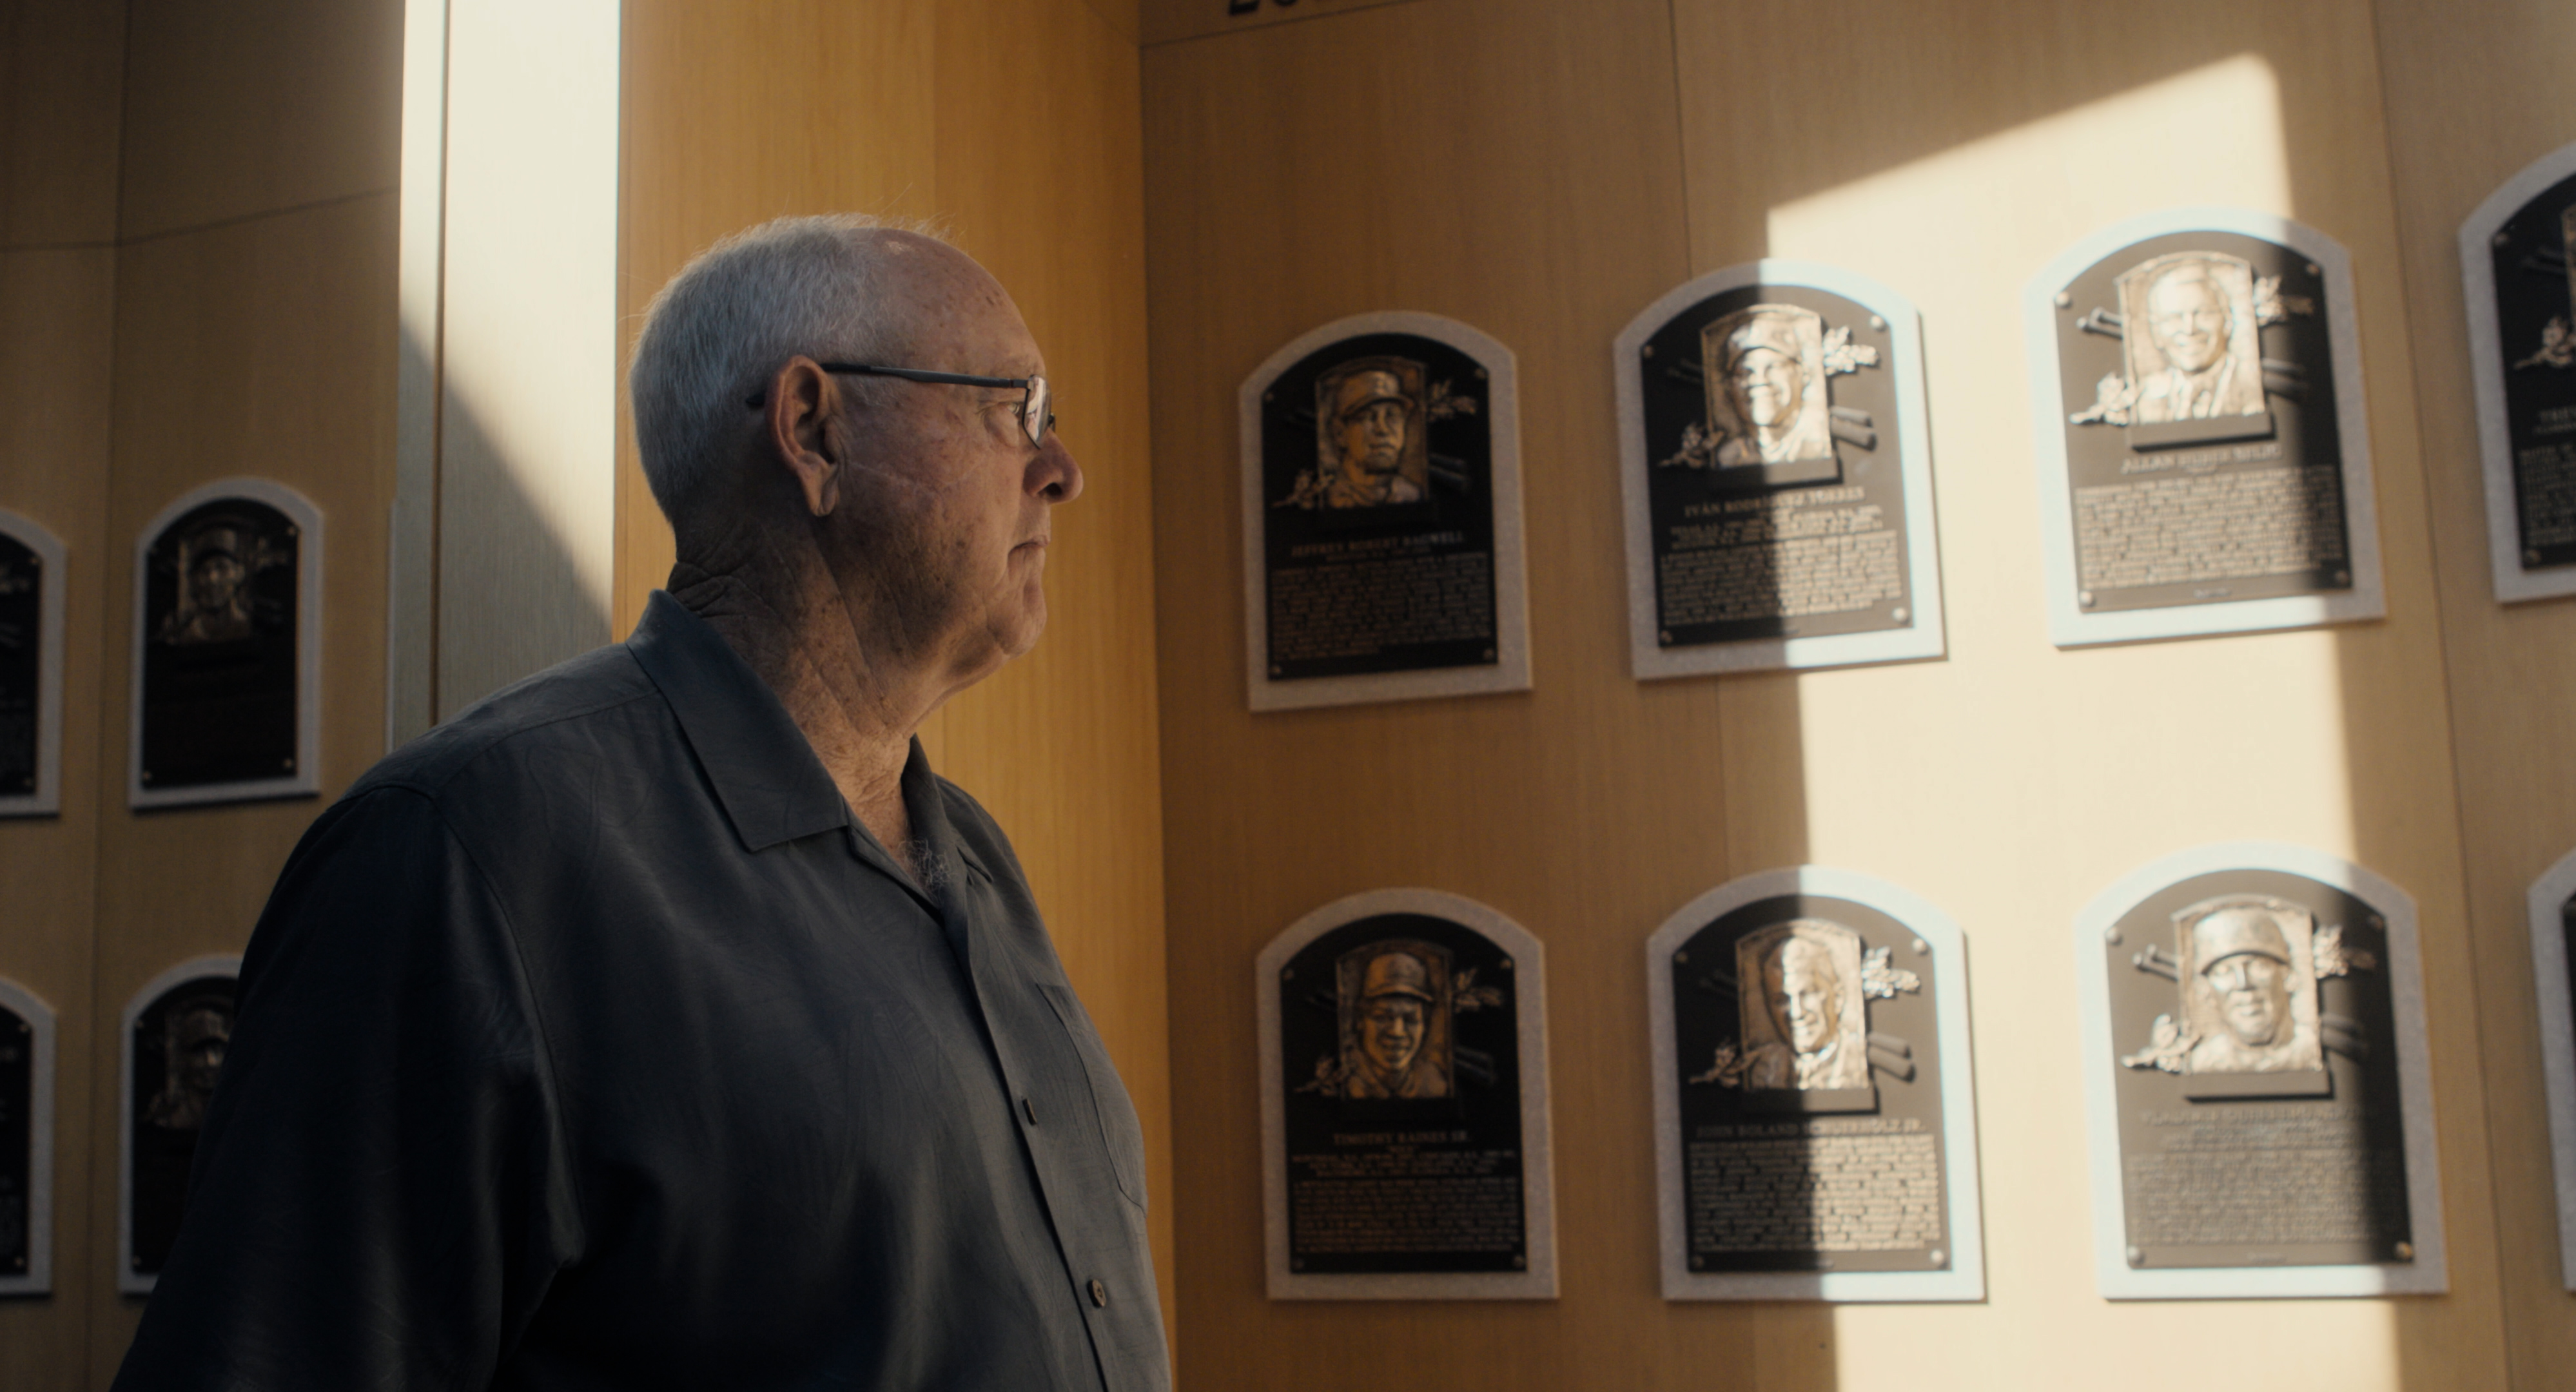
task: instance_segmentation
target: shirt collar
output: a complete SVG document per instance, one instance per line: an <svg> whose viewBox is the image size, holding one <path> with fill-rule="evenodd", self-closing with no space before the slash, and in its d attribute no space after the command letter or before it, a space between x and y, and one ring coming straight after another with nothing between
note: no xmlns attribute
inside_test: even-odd
<svg viewBox="0 0 2576 1392"><path fill-rule="evenodd" d="M774 693L711 626L663 591L656 590L626 647L669 704L741 843L751 852L852 823L853 817L832 778Z"/></svg>

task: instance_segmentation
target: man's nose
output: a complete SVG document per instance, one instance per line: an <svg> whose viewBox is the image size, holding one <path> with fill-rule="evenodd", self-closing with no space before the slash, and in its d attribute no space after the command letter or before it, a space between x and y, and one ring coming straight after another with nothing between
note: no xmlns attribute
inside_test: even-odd
<svg viewBox="0 0 2576 1392"><path fill-rule="evenodd" d="M1081 467L1059 435L1051 429L1027 467L1026 486L1028 491L1054 504L1070 503L1082 493L1085 480Z"/></svg>

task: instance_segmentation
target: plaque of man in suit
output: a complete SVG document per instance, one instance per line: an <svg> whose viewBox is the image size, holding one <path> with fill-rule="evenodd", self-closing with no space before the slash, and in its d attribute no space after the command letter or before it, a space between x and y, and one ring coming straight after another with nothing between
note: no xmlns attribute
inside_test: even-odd
<svg viewBox="0 0 2576 1392"><path fill-rule="evenodd" d="M1709 416L1714 432L1724 436L1715 456L1719 467L1754 466L1831 458L1833 453L1828 415L1821 315L1791 305L1757 304L1711 322L1702 332L1703 374L1708 384Z"/></svg>
<svg viewBox="0 0 2576 1392"><path fill-rule="evenodd" d="M1820 920L1802 919L1746 936L1738 942L1739 979L1747 1039L1747 1065L1741 1085L1749 1089L1806 1091L1856 1089L1870 1086L1859 937L1850 929Z"/></svg>
<svg viewBox="0 0 2576 1392"><path fill-rule="evenodd" d="M2247 262L2220 254L2187 252L2155 257L2119 277L2131 379L2136 386L2135 420L2142 424L2264 414L2266 410L2252 272Z"/></svg>
<svg viewBox="0 0 2576 1392"><path fill-rule="evenodd" d="M1452 1096L1450 983L1446 952L1432 944L1403 940L1371 944L1345 955L1340 964L1342 1096L1355 1099L1432 1099Z"/></svg>

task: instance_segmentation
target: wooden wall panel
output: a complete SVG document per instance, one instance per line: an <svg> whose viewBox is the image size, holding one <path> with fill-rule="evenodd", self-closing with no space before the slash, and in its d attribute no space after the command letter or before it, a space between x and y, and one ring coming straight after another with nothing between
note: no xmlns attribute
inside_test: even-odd
<svg viewBox="0 0 2576 1392"><path fill-rule="evenodd" d="M35 992L57 1012L52 1296L0 1301L0 1388L66 1392L83 1386L90 1288L103 1274L91 1242L93 1088L98 1072L86 1044L93 1027L92 988L95 855L101 799L99 749L105 728L99 696L105 572L118 554L106 527L110 345L115 287L113 249L101 246L46 250L0 250L0 507L37 520L65 544L67 565L47 583L67 585L60 812L57 816L0 820L0 973Z"/></svg>
<svg viewBox="0 0 2576 1392"><path fill-rule="evenodd" d="M1126 8L1112 0L885 0L861 5L789 0L755 6L713 7L657 2L627 5L621 295L627 347L649 297L690 257L720 236L778 215L838 211L935 218L1013 292L1038 339L1063 402L1066 439L1087 471L1086 495L1059 514L1049 568L1050 630L1035 652L934 716L921 733L934 764L986 803L1015 841L1072 978L1095 1017L1145 1120L1157 1266L1174 1270L1155 704L1150 478L1147 474L1141 171L1137 60ZM626 633L672 563L672 539L634 463L631 423L621 411L616 627Z"/></svg>
<svg viewBox="0 0 2576 1392"><path fill-rule="evenodd" d="M1725 792L1732 766L1714 685L1629 680L1609 340L1628 317L1690 271L1669 9L1660 0L1584 5L1423 0L1146 49L1149 256L1175 1113L1181 1119L1182 1383L1195 1388L1395 1386L1752 1388L1830 1385L1832 1316L1820 1307L1664 1306L1657 1295L1641 941L1671 909L1735 871ZM1261 946L1309 908L1364 888L1415 884L1472 896L1513 917L1548 946L1561 1299L1552 1302L1274 1303L1264 1299L1252 962ZM1371 309L1421 310L1460 318L1509 344L1519 360L1534 691L1260 716L1245 710L1236 495L1236 385L1281 343L1328 319Z"/></svg>
<svg viewBox="0 0 2576 1392"><path fill-rule="evenodd" d="M395 197L386 193L141 241L118 253L113 459L104 517L112 564L105 581L97 910L97 980L87 1046L99 1072L91 1142L101 1180L93 1185L93 1375L103 1387L129 1342L143 1302L116 1294L105 1272L115 1243L116 1067L121 1009L134 990L172 964L202 953L240 953L286 855L324 805L382 755L386 521L392 486ZM133 537L156 512L188 488L236 474L273 478L305 494L325 515L321 798L133 813L124 806Z"/></svg>
<svg viewBox="0 0 2576 1392"><path fill-rule="evenodd" d="M1418 0L1147 48L1146 88L1167 856L1176 1114L1185 1118L1182 1278L1191 1386L1333 1385L1366 1377L1424 1385L2145 1388L2208 1372L2189 1350L2227 1349L2219 1386L2505 1386L2484 1108L2442 654L2372 15L2362 0L2191 3L2147 23L2064 0L2013 0L1906 10L1858 1L1769 9L1699 0L1580 7ZM2453 1294L2414 1300L2109 1304L2094 1294L2070 922L2088 898L2130 868L2188 845L2234 837L2300 841L2369 865L2405 885L2422 909ZM2275 210L2321 227L2354 253L2391 616L2349 629L2058 652L2045 639L2020 293L2042 262L2083 233L2135 211L2205 201ZM1991 1299L1970 1307L1668 1306L1657 1297L1638 944L1677 903L1733 875L1804 860L1880 873L1945 905L1970 935ZM1626 678L1607 342L1633 311L1686 276L1769 253L1834 261L1891 283L1924 310L1952 655L1945 662L1640 686ZM1490 900L1551 945L1564 1298L1551 1306L1291 1305L1261 1298L1257 1099L1246 976L1257 947L1299 913L1340 892L1418 882ZM1316 322L1372 308L1420 308L1461 316L1511 343L1523 360L1536 691L1517 696L1252 718L1242 708L1232 389L1273 346ZM1148 8L1150 40L1186 7Z"/></svg>
<svg viewBox="0 0 2576 1392"><path fill-rule="evenodd" d="M2435 596L2370 15L2361 3L2195 4L2139 26L2051 0L1960 6L1918 25L1861 2L1764 12L1689 0L1677 6L1696 272L1770 253L1848 265L1913 295L1925 318L1952 654L1944 663L1763 681L1749 700L1720 696L1735 737L1753 743L1794 704L1804 757L1729 781L1730 824L1762 835L1751 862L1806 858L1882 872L1949 907L1971 936L1992 1299L1977 1310L1847 1309L1836 1320L1845 1386L1971 1387L2041 1383L2081 1365L2094 1388L2146 1387L2172 1376L2158 1355L2181 1339L2230 1341L2232 1377L2392 1388L2437 1367L2460 1386L2502 1386L2474 990L2464 920ZM2367 864L2411 890L2422 910L2453 1293L2438 1299L2189 1306L2105 1303L2094 1292L2074 986L2068 924L2092 895L2137 864L2194 844L2239 837L2297 841ZM2298 218L2339 239L2354 257L2390 612L2386 621L2333 630L2058 652L2045 639L2020 294L2040 265L2090 229L2157 207L2200 203L2253 207ZM1807 811L1802 828L1752 818L1793 783Z"/></svg>
<svg viewBox="0 0 2576 1392"><path fill-rule="evenodd" d="M57 0L8 0L0 5L0 244L14 249L108 243L116 234L118 154L127 5L114 1L71 5Z"/></svg>
<svg viewBox="0 0 2576 1392"><path fill-rule="evenodd" d="M2531 161L2576 139L2576 92L2565 76L2576 57L2576 8L2538 0L2443 9L2376 3L2417 402L2421 411L2452 701L2469 911L2479 979L2477 1022L2490 1104L2493 1188L2514 1386L2554 1386L2576 1360L2576 1301L2562 1285L2524 895L2533 879L2576 845L2576 649L2576 606L2562 599L2504 607L2496 603L2489 581L2469 354L2492 349L2469 343L2455 238L2459 226L2494 189Z"/></svg>

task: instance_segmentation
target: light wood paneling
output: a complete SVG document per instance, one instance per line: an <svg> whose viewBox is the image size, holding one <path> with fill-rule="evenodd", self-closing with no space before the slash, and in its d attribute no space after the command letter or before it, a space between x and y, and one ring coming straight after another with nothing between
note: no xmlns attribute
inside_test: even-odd
<svg viewBox="0 0 2576 1392"><path fill-rule="evenodd" d="M2435 597L2371 13L2365 0L2188 4L2149 23L2061 0L1896 9L1857 1L1765 10L1707 0L1582 7L1424 0L1147 49L1148 190L1169 899L1176 1114L1184 1118L1183 1293L1192 1386L1414 1385L2151 1388L2183 1375L2175 1349L2228 1349L2219 1386L2504 1386L2476 1021ZM2369 865L2405 885L2422 908L2453 1294L2416 1300L2111 1305L2094 1294L2070 937L2077 909L2117 875L2176 848L2233 837L2300 841ZM2044 636L2020 293L2039 264L2091 228L2148 208L2209 201L2276 210L2322 228L2354 253L2390 618L2340 630L2058 653ZM1950 909L1972 943L1991 1298L1980 1306L1668 1306L1657 1297L1637 944L1676 903L1733 875L1802 860L1882 873ZM1608 341L1634 310L1688 275L1768 254L1831 260L1895 285L1924 310L1952 655L1940 663L1639 686L1625 676ZM1420 882L1490 900L1550 943L1565 1299L1545 1308L1269 1305L1261 1296L1257 1109L1245 974L1256 948L1298 913L1341 892ZM1495 332L1523 358L1536 690L1529 696L1253 718L1242 711L1232 468L1234 383L1274 345L1318 321L1373 308L1431 308Z"/></svg>
<svg viewBox="0 0 2576 1392"><path fill-rule="evenodd" d="M69 1392L83 1386L90 1287L105 1278L91 1242L93 1056L90 1051L95 858L101 795L98 754L104 725L99 697L105 568L116 553L107 534L111 328L115 291L112 249L0 252L0 506L41 522L65 544L67 565L47 583L67 585L60 814L0 822L0 973L34 991L58 1013L53 1220L53 1293L49 1298L0 1301L0 1387L36 1392Z"/></svg>
<svg viewBox="0 0 2576 1392"><path fill-rule="evenodd" d="M2476 1015L2490 1105L2493 1186L2514 1386L2556 1386L2576 1362L2576 1300L2562 1286L2524 895L2532 880L2576 845L2576 719L2576 607L2563 600L2500 607L2489 584L2469 355L2494 348L2468 341L2455 236L2459 226L2485 197L2527 163L2576 139L2576 89L2566 78L2576 47L2576 8L2531 0L2446 9L2376 4L2415 382L2425 443L2454 721L2469 910L2479 981Z"/></svg>
<svg viewBox="0 0 2576 1392"><path fill-rule="evenodd" d="M394 188L398 158L402 6L341 0L246 0L212 6L181 0L134 0L126 55L121 234L128 239Z"/></svg>
<svg viewBox="0 0 2576 1392"><path fill-rule="evenodd" d="M1145 1118L1155 1251L1171 1313L1172 1215L1153 639L1150 479L1147 473L1141 170L1136 52L1114 0L1027 0L1023 3L896 0L869 5L780 3L735 8L645 2L627 6L622 267L626 346L649 298L688 258L723 235L778 215L837 211L937 218L1015 294L1063 395L1067 440L1087 471L1086 495L1059 514L1049 568L1050 630L1035 652L931 718L922 735L934 765L982 799L1014 839L1064 959ZM616 628L625 634L672 565L672 541L634 462L631 422L621 411Z"/></svg>
<svg viewBox="0 0 2576 1392"><path fill-rule="evenodd" d="M1696 272L1765 254L1831 260L1903 289L1924 312L1952 653L1945 663L1764 681L1748 701L1723 695L1731 739L1754 744L1793 705L1808 733L1799 759L1729 783L1748 862L1804 857L1883 873L1947 906L1968 928L1973 955L1991 1300L1975 1309L1851 1309L1836 1318L1844 1387L2040 1386L2084 1366L2091 1388L2153 1387L2174 1376L2161 1354L2183 1341L2225 1340L2244 1384L2398 1387L2439 1367L2448 1386L2503 1386L2480 1082L2434 595L2369 7L2345 1L2180 5L2143 26L2055 0L1988 4L1900 21L1857 2L1769 12L1688 0L1677 7ZM2367 864L2409 889L2422 910L2453 1294L2426 1300L2206 1306L2102 1302L2094 1292L2075 999L2068 926L2090 896L2138 864L2193 844L2239 838L2297 841ZM2027 279L2059 249L2094 227L2158 207L2208 202L2296 216L2343 242L2355 263L2390 611L2386 621L2336 630L2058 652L2045 639L2020 297ZM1793 781L1808 811L1802 828L1750 816Z"/></svg>
<svg viewBox="0 0 2576 1392"><path fill-rule="evenodd" d="M96 983L86 1046L100 1071L89 1144L99 1160L91 1207L95 1277L80 1297L93 1302L91 1364L102 1387L129 1343L142 1302L116 1295L104 1267L115 1240L116 1068L120 1009L134 990L163 969L193 955L241 951L286 855L322 806L382 754L386 520L392 485L395 199L390 193L140 242L118 253L112 471L103 514L109 555L104 585L101 708L107 731L100 760ZM133 536L170 498L207 481L238 474L272 477L310 497L325 517L321 798L135 813L123 807Z"/></svg>
<svg viewBox="0 0 2576 1392"><path fill-rule="evenodd" d="M1678 903L1744 869L1728 856L1730 759L1715 685L1628 679L1610 339L1630 315L1689 273L1669 9L1657 0L1585 5L1423 0L1146 49L1146 124L1165 794L1175 1113L1181 1125L1183 1384L1198 1388L1396 1386L1753 1388L1831 1385L1831 1315L1819 1307L1665 1306L1658 1297L1641 941ZM1252 962L1260 947L1305 911L1348 892L1423 885L1491 903L1548 945L1561 1299L1547 1303L1271 1303L1264 1298ZM1529 693L1251 716L1244 705L1233 401L1238 382L1280 344L1320 322L1377 308L1427 311L1462 319L1509 344L1519 359L1534 685Z"/></svg>
<svg viewBox="0 0 2576 1392"><path fill-rule="evenodd" d="M115 236L121 81L124 63L125 5L121 3L63 3L59 0L7 0L0 4L0 248L107 244Z"/></svg>

